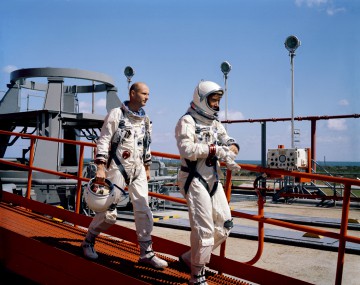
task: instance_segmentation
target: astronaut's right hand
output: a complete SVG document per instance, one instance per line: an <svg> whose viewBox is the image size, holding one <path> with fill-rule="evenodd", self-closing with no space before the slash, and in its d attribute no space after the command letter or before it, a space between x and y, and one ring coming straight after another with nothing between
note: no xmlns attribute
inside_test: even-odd
<svg viewBox="0 0 360 285"><path fill-rule="evenodd" d="M237 155L228 148L230 147L224 146L220 146L216 145L216 154L215 154L219 159L224 161L229 158L229 159L234 160L236 156Z"/></svg>

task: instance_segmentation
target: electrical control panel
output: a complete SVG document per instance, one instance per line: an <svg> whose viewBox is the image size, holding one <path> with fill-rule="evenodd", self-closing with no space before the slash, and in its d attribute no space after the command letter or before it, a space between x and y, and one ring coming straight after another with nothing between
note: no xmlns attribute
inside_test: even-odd
<svg viewBox="0 0 360 285"><path fill-rule="evenodd" d="M269 149L267 155L267 167L272 168L290 170L296 170L308 167L308 153L309 149L297 149L299 148L289 149L279 148L277 149Z"/></svg>

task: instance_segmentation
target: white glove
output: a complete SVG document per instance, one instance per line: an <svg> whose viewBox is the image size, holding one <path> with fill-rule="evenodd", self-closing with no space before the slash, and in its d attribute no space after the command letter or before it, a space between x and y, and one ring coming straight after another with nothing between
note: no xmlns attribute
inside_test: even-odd
<svg viewBox="0 0 360 285"><path fill-rule="evenodd" d="M231 170L233 175L238 174L240 172L241 168L234 160L229 157L228 156L225 160L226 165L227 169Z"/></svg>
<svg viewBox="0 0 360 285"><path fill-rule="evenodd" d="M236 154L234 152L230 151L229 147L225 146L218 146L217 144L216 149L216 154L215 154L220 160L224 160L225 161L228 157L232 160L234 160L236 156Z"/></svg>

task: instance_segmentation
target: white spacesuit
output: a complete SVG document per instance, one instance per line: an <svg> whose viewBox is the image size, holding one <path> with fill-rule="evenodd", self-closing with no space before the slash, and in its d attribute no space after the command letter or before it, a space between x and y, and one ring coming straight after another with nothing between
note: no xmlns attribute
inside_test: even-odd
<svg viewBox="0 0 360 285"><path fill-rule="evenodd" d="M125 101L120 108L115 108L111 110L105 118L99 139L97 143L97 149L96 160L107 164L106 176L113 184L123 189L128 185L128 190L134 210L135 223L137 236L140 246L141 253L139 261L148 263L157 268L163 268L167 266L167 262L155 256L151 246L151 233L153 229L153 216L148 201L148 185L146 171L144 165L149 165L151 162L150 144L151 140L151 123L142 108L136 113L132 112L127 105L129 101ZM116 222L117 213L116 206L97 213L89 226L88 233L82 245L83 247L85 256L92 259L99 257L93 248L96 236L105 231ZM117 194L114 200L114 205L120 201L122 195L120 190L114 187Z"/></svg>
<svg viewBox="0 0 360 285"><path fill-rule="evenodd" d="M234 161L236 154L229 149L235 147L238 151L239 147L233 138L229 137L224 127L217 119L218 108L211 108L208 103L208 97L214 93L221 96L223 92L222 88L216 83L208 81L201 81L195 89L191 105L186 114L180 118L176 126L175 133L181 160L181 168L178 175L178 181L180 190L186 199L189 211L189 217L191 228L191 250L183 254L179 259L191 269L191 275L190 284L206 284L204 269L206 264L210 261L211 252L227 238L233 225L230 209L221 183L218 178L222 175L220 168L219 160L225 161L228 169L239 171L240 167Z"/></svg>

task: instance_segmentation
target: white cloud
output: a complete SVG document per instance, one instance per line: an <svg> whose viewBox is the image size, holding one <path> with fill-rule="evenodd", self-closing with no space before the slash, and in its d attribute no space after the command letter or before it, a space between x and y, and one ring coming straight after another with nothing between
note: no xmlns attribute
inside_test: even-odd
<svg viewBox="0 0 360 285"><path fill-rule="evenodd" d="M91 106L89 102L85 101L79 101L79 112L82 113L80 112L85 113L91 113Z"/></svg>
<svg viewBox="0 0 360 285"><path fill-rule="evenodd" d="M95 103L95 113L98 114L106 114L106 100L102 98L102 99L97 100ZM91 101L79 101L79 112L82 113L92 113L92 105Z"/></svg>
<svg viewBox="0 0 360 285"><path fill-rule="evenodd" d="M7 73L11 73L13 71L18 69L16 66L12 65L8 65L4 67L3 68L3 72Z"/></svg>
<svg viewBox="0 0 360 285"><path fill-rule="evenodd" d="M159 132L153 131L152 136L151 150L154 151L177 154L178 152L176 145L176 141L173 132Z"/></svg>
<svg viewBox="0 0 360 285"><path fill-rule="evenodd" d="M235 111L229 110L227 113L227 119L230 120L240 120L244 119L244 115L239 111ZM225 120L225 111L220 111L219 114L219 119L220 121Z"/></svg>
<svg viewBox="0 0 360 285"><path fill-rule="evenodd" d="M342 131L347 129L347 127L345 119L329 119L327 123L327 125L328 129L338 131Z"/></svg>
<svg viewBox="0 0 360 285"><path fill-rule="evenodd" d="M338 13L344 12L347 10L344 8L340 8L328 7L326 11L329 16L332 16Z"/></svg>
<svg viewBox="0 0 360 285"><path fill-rule="evenodd" d="M320 8L320 6L322 10L325 9L326 13L330 16L332 16L339 13L347 11L346 10L346 9L342 7L340 8L336 8L334 5L332 0L295 0L295 4L299 7L301 7L303 5L308 6L306 7L313 8L315 7Z"/></svg>
<svg viewBox="0 0 360 285"><path fill-rule="evenodd" d="M167 111L163 109L156 109L155 113L160 116L162 115L166 115Z"/></svg>
<svg viewBox="0 0 360 285"><path fill-rule="evenodd" d="M348 106L349 104L348 100L344 99L341 100L337 103L341 106Z"/></svg>
<svg viewBox="0 0 360 285"><path fill-rule="evenodd" d="M302 6L304 4L309 7L318 6L323 5L321 4L325 4L329 2L328 0L295 0L296 5L298 6Z"/></svg>
<svg viewBox="0 0 360 285"><path fill-rule="evenodd" d="M172 132L153 132L152 137L152 143L163 144L165 143L166 144L173 140L174 140L174 133Z"/></svg>
<svg viewBox="0 0 360 285"><path fill-rule="evenodd" d="M95 106L101 108L106 108L106 99L102 98L95 102Z"/></svg>

